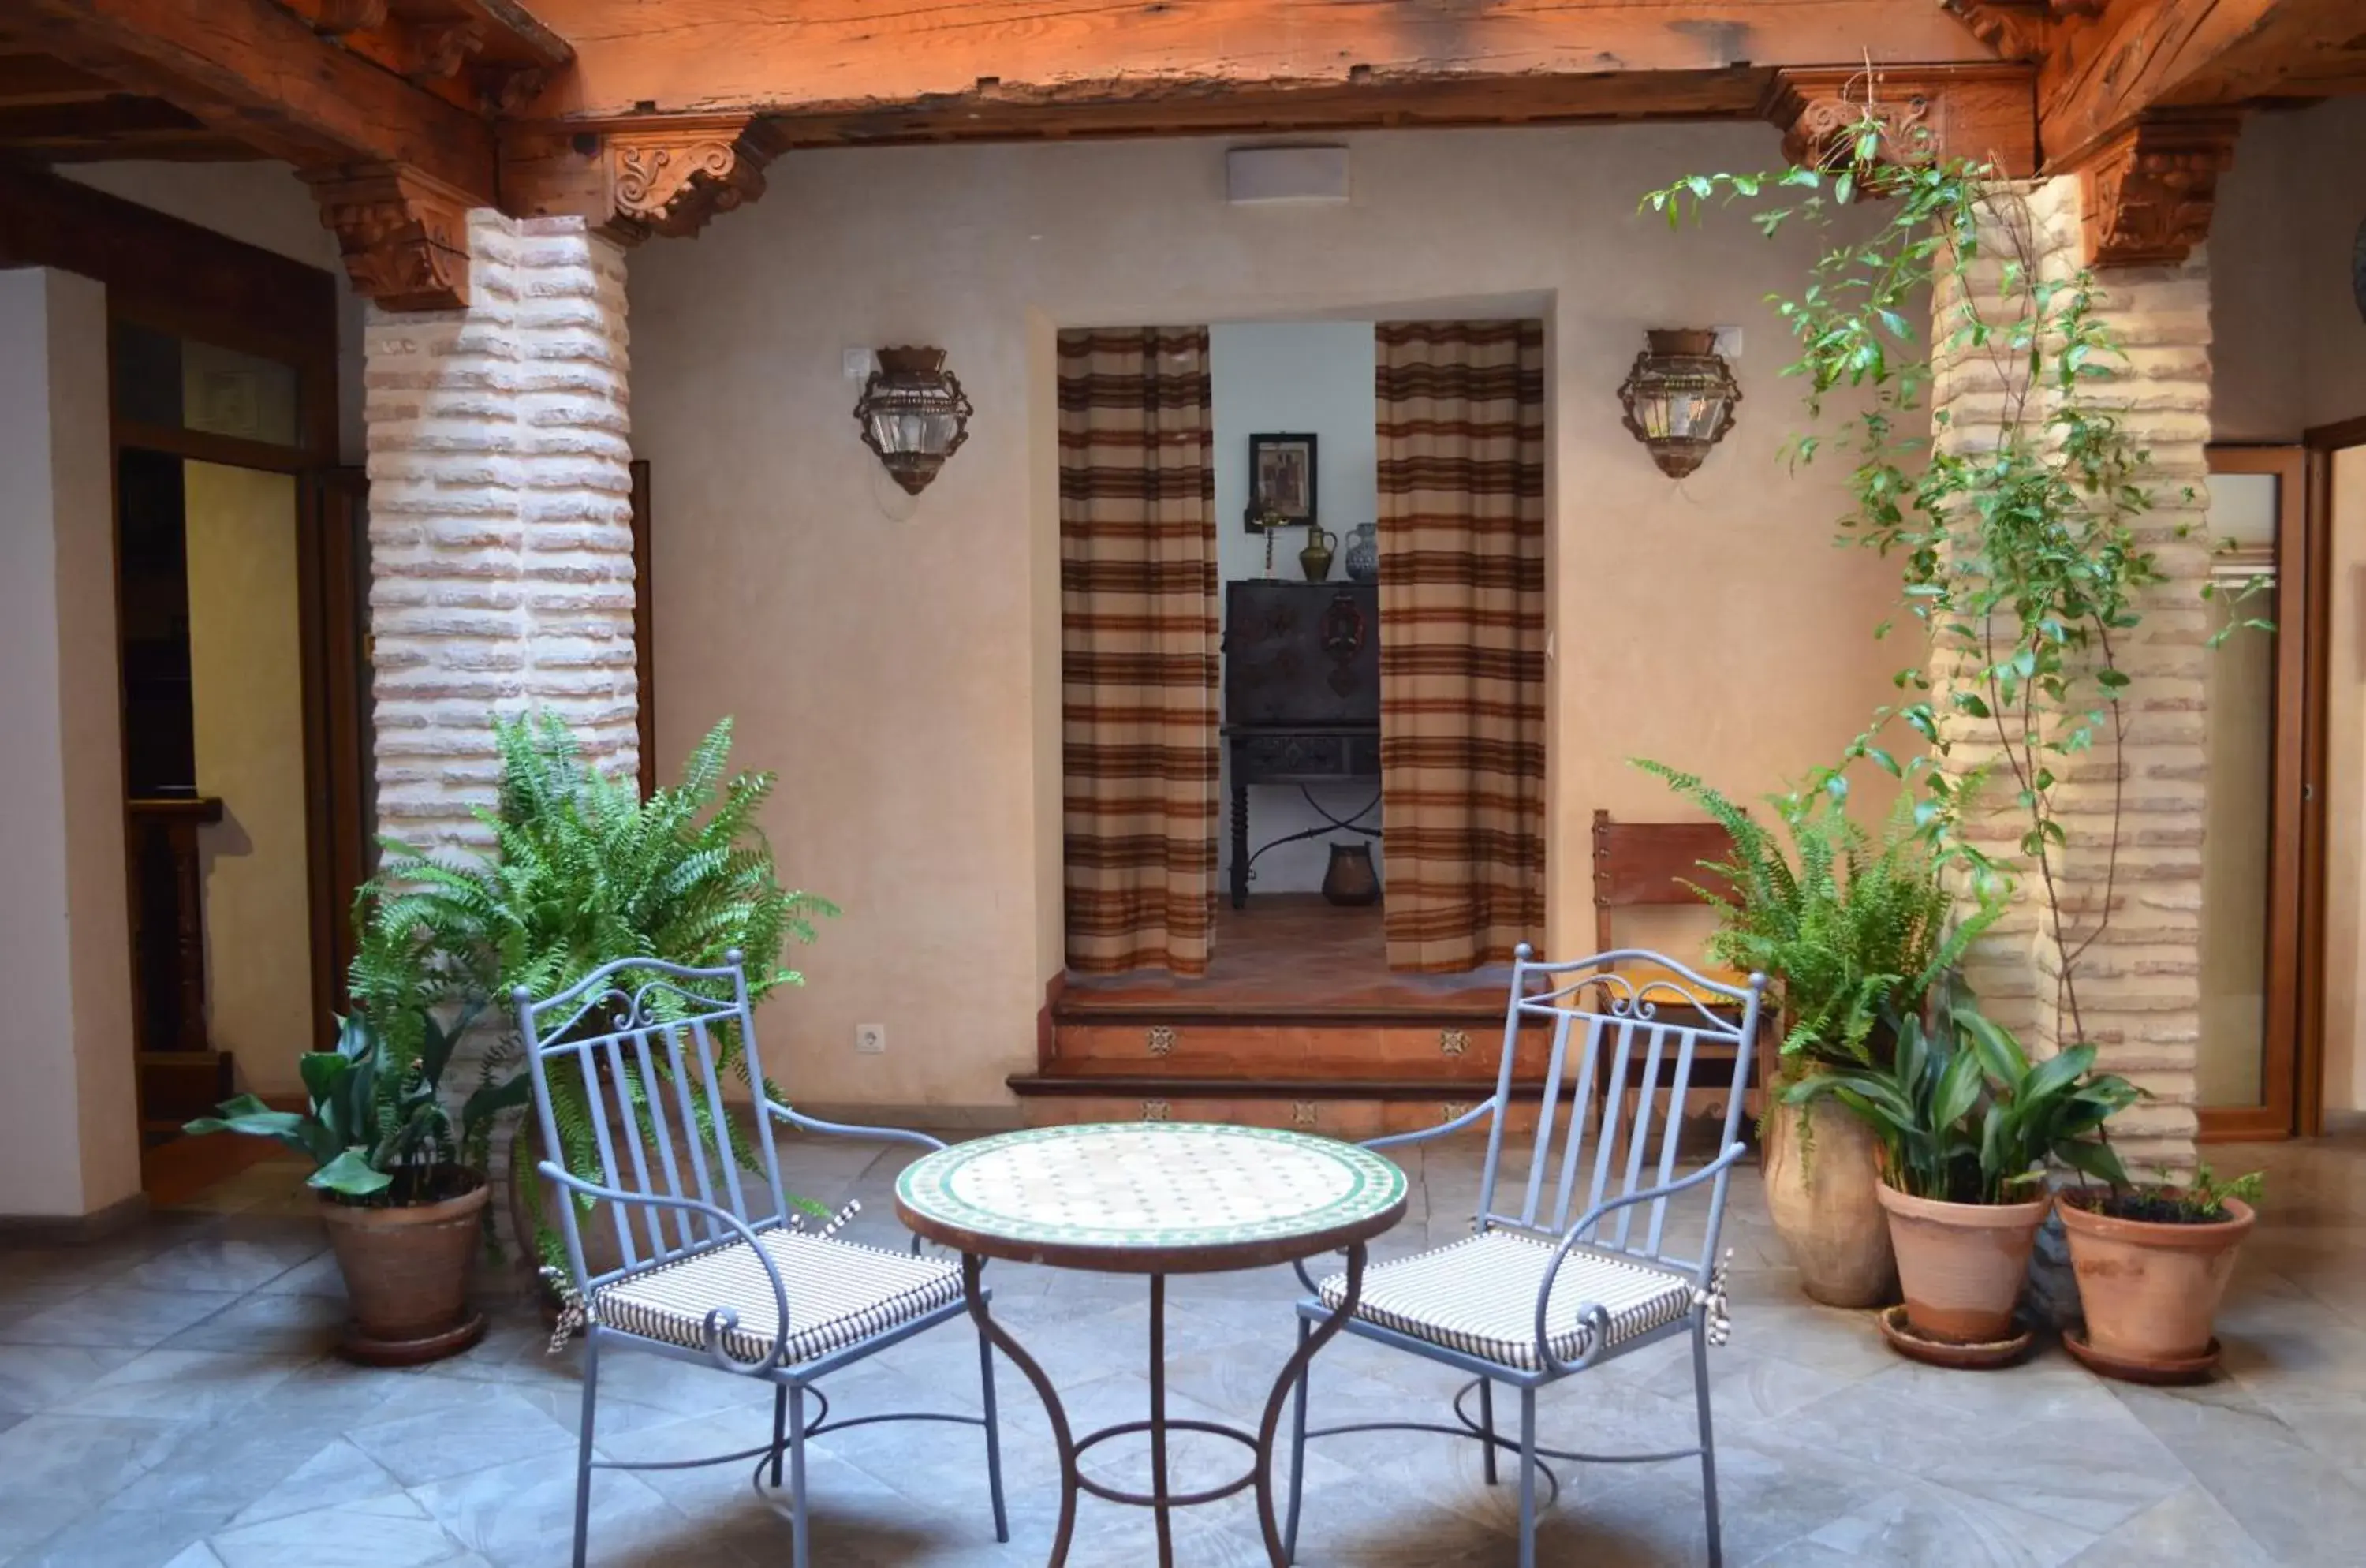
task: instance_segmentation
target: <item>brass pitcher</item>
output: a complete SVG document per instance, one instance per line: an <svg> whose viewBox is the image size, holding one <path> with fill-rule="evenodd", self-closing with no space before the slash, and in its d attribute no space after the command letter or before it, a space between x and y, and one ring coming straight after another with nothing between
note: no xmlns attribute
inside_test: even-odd
<svg viewBox="0 0 2366 1568"><path fill-rule="evenodd" d="M1312 582L1327 581L1337 542L1337 536L1310 523L1307 545L1301 550L1299 557L1306 580Z"/></svg>

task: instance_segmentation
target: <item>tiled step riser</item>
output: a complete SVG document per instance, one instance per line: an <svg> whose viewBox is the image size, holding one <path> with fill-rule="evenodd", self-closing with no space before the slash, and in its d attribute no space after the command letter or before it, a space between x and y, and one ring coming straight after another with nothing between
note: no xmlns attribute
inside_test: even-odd
<svg viewBox="0 0 2366 1568"><path fill-rule="evenodd" d="M1335 1078L1343 1077L1436 1078L1448 1083L1493 1083L1499 1070L1503 1033L1500 1024L1481 1028L1424 1024L1419 1026L1307 1025L1213 1023L1159 1025L1060 1022L1053 1030L1054 1058L1043 1070L1069 1075L1158 1073L1200 1077ZM1547 1067L1550 1035L1543 1030L1524 1031L1515 1065L1520 1076L1540 1077Z"/></svg>

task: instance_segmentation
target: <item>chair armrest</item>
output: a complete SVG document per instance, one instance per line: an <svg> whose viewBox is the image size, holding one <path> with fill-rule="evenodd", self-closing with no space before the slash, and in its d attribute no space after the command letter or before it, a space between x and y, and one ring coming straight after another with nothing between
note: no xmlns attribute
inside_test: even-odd
<svg viewBox="0 0 2366 1568"><path fill-rule="evenodd" d="M1548 1334L1549 1306L1560 1265L1579 1241L1606 1215L1629 1206L1667 1197L1720 1177L1747 1153L1747 1145L1737 1141L1717 1158L1684 1177L1665 1184L1641 1190L1594 1204L1567 1231L1554 1253L1538 1288L1535 1322L1538 1363L1560 1375L1583 1369L1599 1357L1606 1344L1608 1312L1601 1303L1581 1303L1577 1314L1594 1329L1586 1353L1575 1361L1561 1361L1550 1351Z"/></svg>
<svg viewBox="0 0 2366 1568"><path fill-rule="evenodd" d="M799 1112L785 1105L771 1104L769 1109L773 1116L806 1131L834 1135L862 1137L910 1144L933 1151L947 1147L944 1140L913 1130L830 1122Z"/></svg>
<svg viewBox="0 0 2366 1568"><path fill-rule="evenodd" d="M775 1299L777 1329L770 1354L746 1362L728 1354L724 1338L739 1325L738 1313L725 1305L707 1312L703 1326L704 1348L712 1359L724 1370L746 1374L760 1371L783 1360L790 1327L790 1315L785 1286L772 1259L761 1246L754 1230L740 1217L725 1209L697 1200L658 1194L635 1192L602 1186L575 1176L555 1162L543 1161L536 1168L542 1178L578 1194L607 1201L694 1213L725 1225L747 1244L763 1269ZM594 1304L586 1297L587 1311Z"/></svg>
<svg viewBox="0 0 2366 1568"><path fill-rule="evenodd" d="M1358 1145L1370 1151L1393 1146L1419 1143L1463 1129L1495 1109L1497 1102L1496 1096L1492 1094L1468 1111L1448 1122L1425 1129L1410 1133L1388 1135L1363 1141Z"/></svg>

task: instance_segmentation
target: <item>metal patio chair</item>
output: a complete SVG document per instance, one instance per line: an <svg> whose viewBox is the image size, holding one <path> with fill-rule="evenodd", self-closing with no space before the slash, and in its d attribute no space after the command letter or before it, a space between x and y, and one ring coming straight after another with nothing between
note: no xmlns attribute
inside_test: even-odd
<svg viewBox="0 0 2366 1568"><path fill-rule="evenodd" d="M1725 1337L1723 1266L1718 1249L1730 1168L1746 1150L1737 1135L1765 979L1754 975L1744 990L1716 983L1660 954L1628 948L1559 964L1536 962L1525 943L1515 953L1499 1081L1491 1098L1437 1128L1367 1141L1375 1149L1423 1142L1488 1121L1489 1132L1473 1236L1367 1269L1349 1333L1476 1374L1451 1402L1457 1424L1380 1421L1308 1430L1308 1376L1301 1374L1292 1405L1292 1465L1284 1542L1294 1559L1307 1438L1357 1430L1432 1431L1482 1441L1486 1482L1496 1483L1498 1449L1519 1454L1521 1567L1536 1564L1537 1473L1542 1469L1557 1499L1560 1481L1541 1461L1639 1462L1700 1458L1711 1568L1721 1561L1706 1348ZM1538 1390L1651 1343L1690 1333L1699 1445L1647 1454L1600 1454L1541 1448L1536 1437ZM1550 1021L1552 1041L1525 1176L1502 1169L1518 1038L1523 1019ZM1718 1155L1697 1170L1675 1174L1683 1108L1696 1061L1731 1067ZM1680 1249L1666 1226L1672 1199L1706 1189L1706 1227L1697 1253ZM1300 1342L1337 1308L1348 1287L1344 1273L1316 1282L1299 1268L1311 1295L1298 1305ZM1496 1434L1493 1397L1498 1383L1519 1393L1519 1441ZM1475 1419L1464 1406L1473 1388L1480 1397ZM1581 1178L1585 1201L1571 1220ZM1640 966L1631 976L1615 967L1628 960Z"/></svg>
<svg viewBox="0 0 2366 1568"><path fill-rule="evenodd" d="M776 1122L814 1133L945 1146L918 1132L824 1122L783 1104L761 1067L739 953L732 952L722 968L690 968L647 959L617 960L544 1001L513 993L546 1149L562 1148L551 1089L554 1067L580 1075L601 1163L600 1180L585 1180L549 1160L537 1167L544 1180L606 1203L623 1262L595 1274L588 1269L578 1202L556 1204L587 1330L572 1562L583 1565L592 1470L682 1469L749 1460L779 1488L786 1459L794 1568L809 1564L805 1450L821 1433L891 1420L940 1420L983 1426L997 1540L1009 1540L1002 1485L991 1346L979 1335L983 1415L916 1412L831 1419L818 1379L966 1312L959 1265L896 1252L816 1235L793 1221L772 1131ZM592 1459L599 1363L603 1348L627 1348L764 1380L775 1389L772 1442L715 1457L635 1465ZM752 1132L736 1132L722 1089L735 1045L751 1094ZM807 1393L820 1407L808 1422Z"/></svg>

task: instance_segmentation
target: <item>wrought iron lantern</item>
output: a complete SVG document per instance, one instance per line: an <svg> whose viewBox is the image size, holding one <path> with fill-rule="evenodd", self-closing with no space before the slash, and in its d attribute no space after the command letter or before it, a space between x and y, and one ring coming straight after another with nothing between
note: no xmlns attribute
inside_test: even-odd
<svg viewBox="0 0 2366 1568"><path fill-rule="evenodd" d="M863 441L903 490L916 496L930 483L945 462L963 445L973 407L955 377L944 367L944 349L909 346L878 350L879 367L872 373L853 412Z"/></svg>
<svg viewBox="0 0 2366 1568"><path fill-rule="evenodd" d="M1697 328L1647 331L1649 350L1638 355L1619 392L1626 428L1646 446L1662 472L1680 479L1697 468L1710 449L1730 430L1741 393L1724 359L1715 352L1715 332Z"/></svg>

